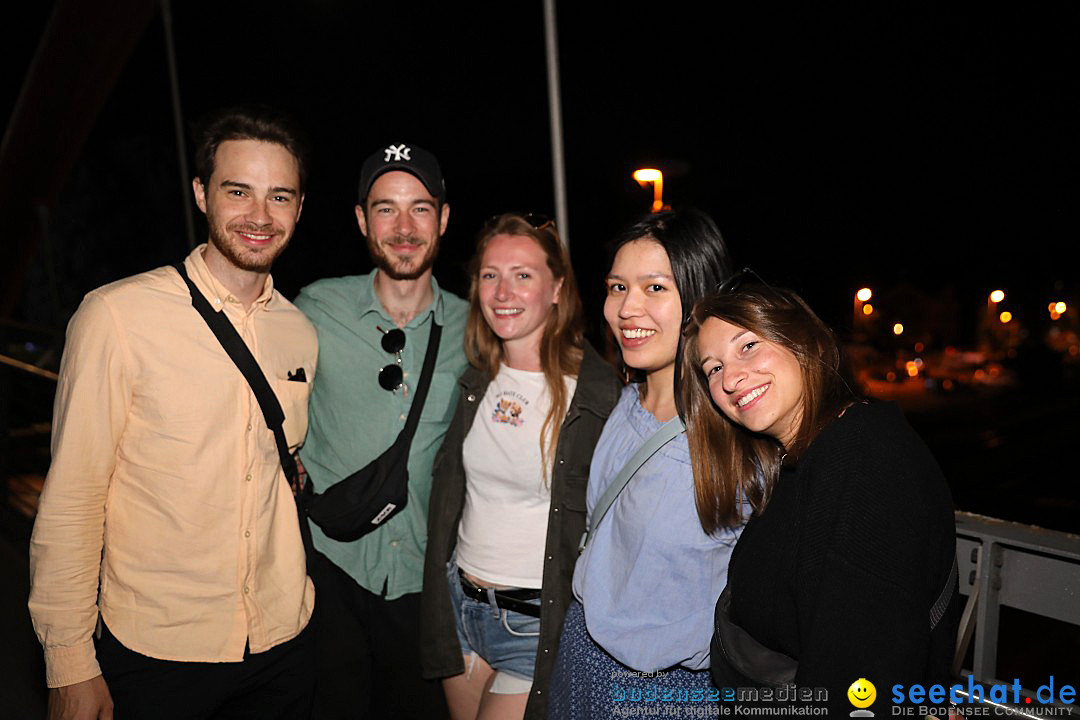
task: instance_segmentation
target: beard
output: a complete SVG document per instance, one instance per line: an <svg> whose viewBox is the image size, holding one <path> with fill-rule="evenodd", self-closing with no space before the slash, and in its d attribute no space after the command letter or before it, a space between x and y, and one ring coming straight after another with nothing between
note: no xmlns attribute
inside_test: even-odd
<svg viewBox="0 0 1080 720"><path fill-rule="evenodd" d="M420 257L412 256L404 257L394 255L386 251L382 240L374 240L368 236L367 241L370 256L378 269L393 280L416 280L431 268L438 254L439 239L437 238L429 242L425 254ZM391 236L385 240L391 243L406 240L399 236Z"/></svg>
<svg viewBox="0 0 1080 720"><path fill-rule="evenodd" d="M212 221L209 223L209 241L231 264L242 270L261 273L269 272L273 263L289 244L291 237L273 226L267 227L258 226L250 223L235 223L222 227ZM243 244L233 238L231 234L232 231L259 233L273 233L279 241L274 241L262 248L253 248Z"/></svg>

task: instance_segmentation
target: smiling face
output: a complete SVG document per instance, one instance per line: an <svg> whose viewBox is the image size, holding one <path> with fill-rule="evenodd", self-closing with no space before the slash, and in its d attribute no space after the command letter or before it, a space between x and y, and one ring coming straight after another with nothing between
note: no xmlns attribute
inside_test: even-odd
<svg viewBox="0 0 1080 720"><path fill-rule="evenodd" d="M668 255L660 244L650 239L642 239L627 243L618 250L606 280L607 292L604 308L605 318L620 346L624 363L628 366L650 373L674 367L682 320L682 306Z"/></svg>
<svg viewBox="0 0 1080 720"><path fill-rule="evenodd" d="M559 299L562 280L556 279L548 266L546 254L537 241L532 238L520 235L497 234L487 242L480 264L477 281L477 292L483 317L490 328L503 342L505 348L509 353L513 347L520 347L535 353L538 362L540 344L548 318Z"/></svg>
<svg viewBox="0 0 1080 720"><path fill-rule="evenodd" d="M796 435L802 415L802 399L804 387L801 369L795 355L786 348L718 318L710 317L702 324L698 338L701 369L707 380L711 397L721 411L734 422L752 431L772 437L788 448Z"/></svg>
<svg viewBox="0 0 1080 720"><path fill-rule="evenodd" d="M847 694L849 700L853 706L860 709L870 707L876 698L876 688L872 683L864 678L860 678L849 687Z"/></svg>
<svg viewBox="0 0 1080 720"><path fill-rule="evenodd" d="M356 217L362 233L366 236L371 257L378 268L395 280L416 280L430 270L437 254L439 239L445 231L449 214L449 206L438 202L415 176L407 172L394 170L380 175L373 183L363 206L356 205Z"/></svg>
<svg viewBox="0 0 1080 720"><path fill-rule="evenodd" d="M274 259L287 247L300 215L303 197L299 190L299 171L296 159L286 148L278 144L246 139L223 141L216 150L213 171L205 186L198 178L193 182L196 204L206 214L209 227L209 252L219 254L235 267L245 271L268 272Z"/></svg>

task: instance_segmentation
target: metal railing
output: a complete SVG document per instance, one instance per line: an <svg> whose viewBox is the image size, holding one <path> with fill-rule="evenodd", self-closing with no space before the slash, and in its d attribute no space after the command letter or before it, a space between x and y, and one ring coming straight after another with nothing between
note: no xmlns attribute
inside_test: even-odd
<svg viewBox="0 0 1080 720"><path fill-rule="evenodd" d="M974 639L972 669L962 671L957 662L953 674L971 676L982 685L1004 684L997 677L998 634L1001 607L1006 606L1080 627L1080 536L963 512L956 512L957 550L961 594L968 597L961 622L958 661L963 658L970 643ZM1080 706L1074 704L1064 705L1054 704L1065 717L1080 717ZM1002 708L1017 716L1042 717L1024 709ZM1035 692L1025 687L1020 694L1038 700Z"/></svg>

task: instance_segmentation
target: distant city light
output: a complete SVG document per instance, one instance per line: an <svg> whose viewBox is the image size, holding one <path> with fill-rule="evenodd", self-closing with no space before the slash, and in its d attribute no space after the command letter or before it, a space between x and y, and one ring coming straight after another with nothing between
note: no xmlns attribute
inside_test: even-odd
<svg viewBox="0 0 1080 720"><path fill-rule="evenodd" d="M914 348L915 352L920 353L925 349L925 347L924 343L920 342L916 342L914 346Z"/></svg>
<svg viewBox="0 0 1080 720"><path fill-rule="evenodd" d="M863 287L856 294L857 299L862 302L865 302L871 299L872 295L872 289Z"/></svg>
<svg viewBox="0 0 1080 720"><path fill-rule="evenodd" d="M1065 314L1067 307L1066 302L1060 302L1055 303L1054 310L1060 315Z"/></svg>
<svg viewBox="0 0 1080 720"><path fill-rule="evenodd" d="M919 373L919 368L917 364L913 361L907 361L905 364L905 368L907 373L909 377L917 377Z"/></svg>
<svg viewBox="0 0 1080 720"><path fill-rule="evenodd" d="M1004 291L1000 290L995 290L990 293L989 300L994 303L999 303L1003 301L1005 297Z"/></svg>
<svg viewBox="0 0 1080 720"><path fill-rule="evenodd" d="M872 305L866 302L862 309L863 314L867 316L871 315L873 313L874 309Z"/></svg>
<svg viewBox="0 0 1080 720"><path fill-rule="evenodd" d="M1006 324L1010 322L1013 318L1012 313L1008 311L1004 311L999 314L999 319L1002 324Z"/></svg>
<svg viewBox="0 0 1080 720"><path fill-rule="evenodd" d="M903 324L899 323L895 323L892 328L892 331L894 335L898 336L902 334L904 330Z"/></svg>

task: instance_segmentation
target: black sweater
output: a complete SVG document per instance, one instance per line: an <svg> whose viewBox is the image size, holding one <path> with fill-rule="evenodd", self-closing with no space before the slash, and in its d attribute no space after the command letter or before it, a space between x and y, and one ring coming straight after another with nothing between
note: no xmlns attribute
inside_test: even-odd
<svg viewBox="0 0 1080 720"><path fill-rule="evenodd" d="M794 468L784 468L765 511L749 521L732 556L729 569L733 621L766 646L798 660L795 684L801 688L826 688L831 716L845 716L854 709L847 698L847 688L860 677L876 685L877 700L870 708L878 717L889 714L894 684L948 684L948 668L955 642L960 596L954 595L948 611L932 633L928 613L948 579L955 554L955 525L950 491L931 453L893 404L855 404L823 430ZM719 688L753 687L730 666L714 641L712 660L713 677Z"/></svg>

